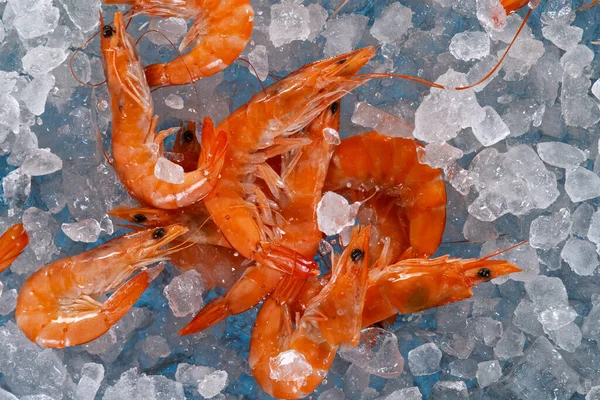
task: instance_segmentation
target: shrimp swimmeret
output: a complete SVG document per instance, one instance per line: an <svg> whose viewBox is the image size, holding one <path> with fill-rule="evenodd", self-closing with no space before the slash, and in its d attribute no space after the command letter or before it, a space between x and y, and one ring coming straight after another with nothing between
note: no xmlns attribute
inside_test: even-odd
<svg viewBox="0 0 600 400"><path fill-rule="evenodd" d="M110 327L123 317L144 292L152 281L162 271L162 265L146 268L151 264L167 260L169 255L178 248L161 249L187 232L187 228L179 225L172 225L161 228L154 228L121 236L93 249L78 255L58 260L40 269L25 281L18 295L15 315L18 326L28 339L44 347L58 348L81 345L95 339L108 331ZM99 301L99 297L112 292L111 296L103 302ZM139 272L136 276L127 281L135 272Z"/></svg>
<svg viewBox="0 0 600 400"><path fill-rule="evenodd" d="M142 14L152 17L175 17L194 20L193 24L180 45L179 50L183 51L195 43L191 51L167 63L159 63L150 65L145 68L148 83L151 87L187 84L215 74L231 65L238 57L246 46L252 34L254 19L254 11L249 0L104 0L104 4L126 4L132 6L131 12L135 15Z"/></svg>
<svg viewBox="0 0 600 400"><path fill-rule="evenodd" d="M123 183L134 197L140 201L157 208L173 209L187 206L201 200L213 189L223 165L225 150L227 146L227 134L223 131L215 131L211 119L205 118L202 139L202 148L196 170L185 173L182 183L172 183L161 180L155 176L156 162L164 155L162 140L172 133L174 129L155 133L158 121L158 117L153 117L153 100L137 53L132 39L126 33L123 15L117 11L114 16L114 25L105 25L101 18L101 44L108 89L111 99L112 121L112 149L115 170Z"/></svg>

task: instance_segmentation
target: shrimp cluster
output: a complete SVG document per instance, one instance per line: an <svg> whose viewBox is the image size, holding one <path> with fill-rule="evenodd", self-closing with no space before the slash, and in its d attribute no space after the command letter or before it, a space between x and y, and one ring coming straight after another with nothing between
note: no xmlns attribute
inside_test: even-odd
<svg viewBox="0 0 600 400"><path fill-rule="evenodd" d="M358 346L361 330L401 314L410 314L472 297L474 286L521 270L511 262L493 259L500 251L481 258L461 259L445 255L434 257L441 243L448 213L444 171L421 162L422 145L412 138L390 137L374 131L340 139L342 97L372 80L396 75L360 72L379 50L370 46L306 65L260 91L216 125L209 119L182 122L180 126L158 131L159 118L155 113L151 88L194 83L228 68L240 55L252 37L254 12L249 0L104 0L105 4L130 5L128 13L116 12L110 24L100 15L100 47L111 107L111 165L137 205L118 206L109 213L134 231L85 252L47 264L26 280L18 296L15 315L18 326L28 339L44 347L59 348L84 344L106 333L133 306L169 262L182 271L193 269L200 273L208 290L220 286L227 290L209 302L179 331L180 335L192 335L261 304L252 331L248 360L251 372L263 391L276 398L295 399L309 397L326 377L340 346ZM176 17L194 21L178 49L190 51L168 62L143 66L134 40L127 32L129 20L139 15L161 18ZM316 212L325 192L333 192L360 207L348 241L323 266L316 261L323 238ZM0 273L9 266L27 246L27 234L20 223L9 229L0 239ZM183 172L179 181L165 181L156 174L157 165L168 155ZM506 15L526 6L528 0L501 0ZM166 150L165 138L176 135L172 151ZM421 78L400 77L446 89ZM201 140L195 130L201 126Z"/></svg>

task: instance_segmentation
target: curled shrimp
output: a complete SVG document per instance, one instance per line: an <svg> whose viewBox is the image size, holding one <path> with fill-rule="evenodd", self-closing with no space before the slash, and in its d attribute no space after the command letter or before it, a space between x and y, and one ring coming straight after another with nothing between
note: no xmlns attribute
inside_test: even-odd
<svg viewBox="0 0 600 400"><path fill-rule="evenodd" d="M192 27L184 38L178 50L183 51L193 44L195 45L190 52L167 63L161 63L149 65L145 69L146 76L151 87L187 84L215 74L224 69L234 62L244 49L249 41L253 31L254 11L248 0L104 0L104 4L126 4L132 6L131 11L133 15L142 14L154 17L176 17L194 20Z"/></svg>
<svg viewBox="0 0 600 400"><path fill-rule="evenodd" d="M23 252L28 243L28 237L27 233L24 229L23 224L19 223L10 227L0 238L0 272L1 272L11 265L14 260Z"/></svg>
<svg viewBox="0 0 600 400"><path fill-rule="evenodd" d="M178 249L161 249L186 232L188 228L178 225L172 225L162 228L150 229L122 236L81 254L56 261L40 269L25 281L18 295L15 316L18 326L28 339L44 347L59 348L80 345L95 339L108 331L118 320L122 318L139 298L162 269L161 265L151 268L146 268L152 264L167 260L169 255ZM112 292L111 296L103 302L98 300L101 296ZM127 281L135 272L139 272L136 276Z"/></svg>
<svg viewBox="0 0 600 400"><path fill-rule="evenodd" d="M285 191L276 201L270 201L260 185L246 186L252 194L248 199L256 202L259 206L256 213L263 230L271 232L271 238L286 248L293 249L301 256L313 258L317 250L322 235L317 226L315 211L321 196L321 192L334 146L325 134L331 134L339 129L339 100L323 111L305 130L302 135L294 135L296 139L310 142L280 158L280 163L274 162L277 158L273 159L270 164L280 171ZM190 334L205 329L229 316L244 312L256 305L272 291L286 274L274 268L265 268L259 264L248 268L241 277L225 295L207 304L191 322L181 330L180 335ZM251 229L256 230L255 225L250 225ZM296 259L288 259L287 263Z"/></svg>
<svg viewBox="0 0 600 400"><path fill-rule="evenodd" d="M101 44L109 94L111 99L112 121L112 149L115 170L131 194L140 201L157 208L173 209L187 206L200 200L214 187L223 164L225 151L227 144L227 134L221 130L215 131L211 120L205 118L202 139L202 151L195 171L185 173L183 183L168 183L157 178L154 172L157 161L163 156L163 139L172 133L174 129L155 133L159 118L153 116L153 100L132 40L126 33L122 13L116 12L114 18L114 26L105 25L101 17Z"/></svg>
<svg viewBox="0 0 600 400"><path fill-rule="evenodd" d="M336 149L332 157L324 189L338 192L353 201L368 199L361 207L359 214L359 223L373 223L373 238L371 246L371 254L377 258L381 252L386 238L391 239L392 262L405 258L411 258L429 256L435 252L441 242L446 220L446 192L441 170L419 163L417 155L418 143L411 139L386 137L374 131L344 139ZM364 216L365 221L361 221L360 214ZM371 213L363 212L370 209Z"/></svg>
<svg viewBox="0 0 600 400"><path fill-rule="evenodd" d="M297 399L310 395L326 376L336 354L339 344L344 343L357 344L360 335L361 317L366 289L368 266L369 228L354 230L349 245L333 268L332 277L317 296L313 298L294 329L292 311L290 307L303 283L302 279L292 276L282 280L276 291L263 304L257 316L250 343L250 351L248 361L254 377L265 392L276 398ZM296 361L297 368L296 375L301 375L288 380L278 378L276 370L277 359L285 352L293 352L302 362Z"/></svg>

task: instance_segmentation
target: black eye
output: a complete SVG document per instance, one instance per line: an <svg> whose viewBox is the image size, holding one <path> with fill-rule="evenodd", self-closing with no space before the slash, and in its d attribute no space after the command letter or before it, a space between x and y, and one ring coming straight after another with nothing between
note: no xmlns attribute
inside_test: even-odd
<svg viewBox="0 0 600 400"><path fill-rule="evenodd" d="M332 104L330 108L332 114L335 114L339 108L339 103L336 102Z"/></svg>
<svg viewBox="0 0 600 400"><path fill-rule="evenodd" d="M141 214L137 214L133 216L133 222L139 223L143 223L143 222L147 221L147 217L145 215Z"/></svg>
<svg viewBox="0 0 600 400"><path fill-rule="evenodd" d="M364 253L362 250L358 249L353 249L350 256L352 260L352 261L356 262L360 260L364 257Z"/></svg>
<svg viewBox="0 0 600 400"><path fill-rule="evenodd" d="M155 239L159 239L164 237L166 233L165 229L163 228L157 228L153 233L153 238Z"/></svg>
<svg viewBox="0 0 600 400"><path fill-rule="evenodd" d="M491 270L487 268L483 268L478 271L477 275L482 278L490 278L491 276Z"/></svg>
<svg viewBox="0 0 600 400"><path fill-rule="evenodd" d="M115 32L114 28L110 25L105 25L102 29L102 33L103 37L108 38L112 37Z"/></svg>
<svg viewBox="0 0 600 400"><path fill-rule="evenodd" d="M190 143L192 142L194 138L194 134L190 131L188 130L183 133L183 137L185 141L185 142Z"/></svg>

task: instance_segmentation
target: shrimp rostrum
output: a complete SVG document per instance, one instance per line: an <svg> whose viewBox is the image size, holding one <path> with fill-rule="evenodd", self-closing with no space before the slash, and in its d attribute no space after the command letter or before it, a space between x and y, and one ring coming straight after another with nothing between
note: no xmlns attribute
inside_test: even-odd
<svg viewBox="0 0 600 400"><path fill-rule="evenodd" d="M128 190L137 200L157 208L173 209L187 206L200 200L212 190L217 181L223 164L228 135L222 131L215 131L211 119L205 118L202 135L202 148L196 170L185 173L182 181L177 183L167 182L155 176L156 163L164 155L163 140L179 129L171 129L156 133L158 118L153 116L153 99L132 38L127 35L123 15L117 11L114 17L114 25L105 25L101 18L101 44L106 77L111 101L112 121L112 152L115 170Z"/></svg>
<svg viewBox="0 0 600 400"><path fill-rule="evenodd" d="M162 271L162 265L148 268L151 264L167 260L169 255L178 249L161 249L188 231L181 224L158 228L154 228L121 236L93 249L78 255L55 261L39 270L26 280L18 296L15 317L19 327L28 339L44 347L59 348L80 345L95 339L108 331L117 321L123 317L144 292L152 281ZM101 296L112 293L106 300L100 301ZM130 279L136 272L140 272Z"/></svg>

